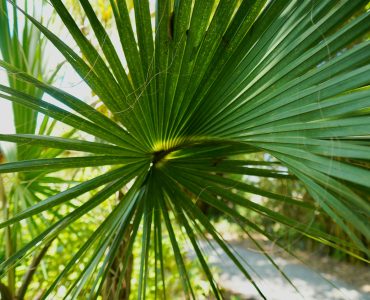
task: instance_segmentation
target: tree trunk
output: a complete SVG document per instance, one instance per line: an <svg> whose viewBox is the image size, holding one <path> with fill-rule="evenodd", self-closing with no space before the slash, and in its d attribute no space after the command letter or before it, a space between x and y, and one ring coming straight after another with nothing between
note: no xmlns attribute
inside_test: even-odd
<svg viewBox="0 0 370 300"><path fill-rule="evenodd" d="M113 299L118 291L118 299L119 300L128 300L130 295L131 287L131 279L133 267L133 257L132 253L128 259L127 267L124 275L122 280L120 280L120 275L122 272L123 264L126 259L127 249L129 242L132 230L132 226L129 226L122 237L122 241L120 245L115 258L109 270L105 280L101 294L103 300L109 300ZM124 194L121 192L119 192L118 197L118 202L122 199Z"/></svg>
<svg viewBox="0 0 370 300"><path fill-rule="evenodd" d="M130 255L127 267L122 281L120 283L120 275L122 271L123 263L126 257L128 242L131 234L131 230L127 230L119 248L117 254L109 271L105 280L101 295L103 300L111 300L117 292L119 290L118 300L127 300L129 299L131 284L131 280L133 265L133 258L132 254Z"/></svg>

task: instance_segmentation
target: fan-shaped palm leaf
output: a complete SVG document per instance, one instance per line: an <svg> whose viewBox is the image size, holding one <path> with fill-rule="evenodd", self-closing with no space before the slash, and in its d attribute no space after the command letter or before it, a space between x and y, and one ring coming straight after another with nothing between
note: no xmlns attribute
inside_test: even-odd
<svg viewBox="0 0 370 300"><path fill-rule="evenodd" d="M79 47L77 52L34 18L24 13L48 40L53 43L109 110L112 115L111 119L73 96L20 70L17 66L1 61L0 65L16 78L38 88L69 108L64 109L18 91L12 87L0 86L1 97L42 113L98 138L102 142L90 142L33 135L0 135L1 140L94 153L93 156L31 160L0 165L0 172L23 172L42 169L46 172L63 169L105 165L113 167L108 172L46 199L0 224L6 227L56 206L60 206L90 190L103 186L91 199L55 223L1 265L3 271L36 248L48 242L68 226L125 186L129 190L69 263L42 297L49 297L82 257L89 260L75 282L68 287L68 295L74 299L83 292L88 299L99 296L124 234L130 237L127 252L129 256L141 223L143 235L138 299L145 297L145 285L148 275L148 257L153 254L161 259L161 237L163 224L170 239L186 296L195 297L183 260L183 256L174 227L180 226L187 235L217 298L221 296L205 260L196 233L206 239L210 235L257 288L249 271L244 268L235 252L223 239L194 202L203 201L231 217L247 231L253 230L272 238L267 232L220 199L226 199L238 207L244 207L333 247L349 252L349 245L359 250L364 261L370 253L361 240L369 238L369 204L357 191L370 191L370 173L368 169L370 121L369 117L370 45L364 36L370 32L370 13L364 10L367 1L243 1L157 0L153 27L149 1L134 0L133 19L125 1L110 1L125 58L121 57L88 0L79 0L100 46L97 50L84 35L61 0L49 0ZM247 198L245 192L302 207L314 213L315 207L300 200L263 190L242 180L250 175L301 181L319 206L345 231L350 239L344 241L267 208ZM274 158L273 162L249 161L241 154L268 153ZM155 272L165 282L162 262ZM124 274L127 264L127 258L119 271ZM230 178L234 174L243 175L238 179Z"/></svg>

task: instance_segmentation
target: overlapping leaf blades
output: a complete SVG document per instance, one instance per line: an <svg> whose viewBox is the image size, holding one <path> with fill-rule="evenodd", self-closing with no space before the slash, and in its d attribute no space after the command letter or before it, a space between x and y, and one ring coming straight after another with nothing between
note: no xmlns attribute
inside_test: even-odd
<svg viewBox="0 0 370 300"><path fill-rule="evenodd" d="M1 0L0 5L0 53L4 61L29 74L44 81L48 84L52 83L61 65L57 66L53 72L48 72L46 66L46 57L44 57L46 40L36 28L23 18L17 18L21 15L15 7L7 6L7 0ZM16 214L36 204L44 198L56 192L56 188L44 182L55 183L60 183L64 181L44 175L45 171L38 169L31 173L20 172L9 178L0 177L0 185L5 185L1 195L2 218L10 219ZM28 218L25 226L17 226L7 227L0 236L1 249L1 256L7 259L17 252L29 238L42 232L44 225L49 224L47 219L42 215ZM39 115L37 111L13 101L12 105L13 111L14 127L17 134L33 135L38 134L47 136L51 134L56 126L56 122L46 115ZM4 155L5 161L20 161L41 158L56 158L63 150L55 149L41 149L26 142L20 143L0 154ZM34 106L38 106L38 99L42 97L43 93L37 86L20 80L3 70L1 81L7 81L12 91L34 99ZM7 285L2 286L0 297L9 297L2 294L4 290L11 294L9 298L17 295L18 299L23 299L33 272L28 272L28 277L24 277L21 282L17 282L18 274L15 267L9 269L7 273ZM22 4L27 11L35 12L35 8L29 0ZM35 253L35 258L44 256L49 245L42 248ZM43 3L38 2L38 18L42 15ZM1 119L4 124L12 118L4 114ZM64 138L70 137L75 130L63 133ZM38 262L30 268L36 269ZM38 127L38 119L42 121ZM12 18L8 18L8 14L12 15Z"/></svg>
<svg viewBox="0 0 370 300"><path fill-rule="evenodd" d="M354 228L366 238L370 238L369 225L370 205L357 191L369 192L370 174L368 169L370 121L369 115L370 45L363 37L370 30L370 13L364 10L367 1L242 1L158 0L153 29L149 1L134 0L135 25L131 20L126 1L110 1L125 58L121 59L106 31L96 16L88 0L79 0L101 48L97 50L85 37L61 0L51 0L52 5L78 45L81 55L32 17L26 16L59 50L114 116L114 122L79 99L36 79L2 60L0 66L8 70L12 76L36 87L70 108L71 112L21 93L12 88L0 86L1 97L35 110L97 137L105 142L89 143L77 140L28 135L0 136L1 140L65 149L104 155L82 158L57 158L46 161L26 161L0 166L0 172L25 171L44 166L46 171L70 167L78 160L76 167L119 164L123 166L44 200L0 225L4 227L63 203L100 186L105 187L71 214L66 215L1 266L5 270L41 243L46 243L62 230L134 179L133 184L112 212L80 250L44 295L48 297L81 257L91 257L90 263L70 287L67 294L75 298L84 290L92 300L99 295L106 275L117 251L122 235L130 235L129 255L141 223L143 232L138 299L145 297L145 284L148 273L148 256L154 254L161 259L162 225L167 229L186 295L195 297L185 268L172 221L174 217L187 234L217 298L221 297L194 233L206 238L204 231L208 232L254 285L258 288L251 276L193 201L203 201L230 216L246 230L254 230L271 238L267 233L219 199L226 199L236 206L248 208L322 242L346 251L348 244L362 252L364 260L369 253ZM318 204L350 237L352 242L342 241L248 200L241 191L304 207L312 213L316 208L299 200L272 193L228 177L231 173L301 181ZM235 159L237 155L267 151L277 162L265 163ZM163 261L156 272L164 283ZM126 260L121 270L123 274L127 266Z"/></svg>

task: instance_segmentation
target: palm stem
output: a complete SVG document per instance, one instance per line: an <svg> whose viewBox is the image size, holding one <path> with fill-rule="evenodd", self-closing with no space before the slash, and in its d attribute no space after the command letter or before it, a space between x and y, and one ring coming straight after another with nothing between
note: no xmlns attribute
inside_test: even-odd
<svg viewBox="0 0 370 300"><path fill-rule="evenodd" d="M6 228L5 229L5 254L7 260L14 252L14 244L12 238L12 231L10 226ZM7 220L9 217L9 204L6 196L5 191L3 180L3 179L0 175L0 200L3 210L4 219ZM13 267L8 270L7 275L8 285L7 287L12 296L13 295L15 294L15 268Z"/></svg>

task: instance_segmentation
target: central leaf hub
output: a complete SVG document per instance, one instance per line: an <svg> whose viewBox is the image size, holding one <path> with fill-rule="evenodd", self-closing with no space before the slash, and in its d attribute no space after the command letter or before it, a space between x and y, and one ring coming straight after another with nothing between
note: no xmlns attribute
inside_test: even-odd
<svg viewBox="0 0 370 300"><path fill-rule="evenodd" d="M155 165L165 158L165 156L171 152L171 150L159 150L161 151L157 151L153 153L153 158L152 162L154 166Z"/></svg>

